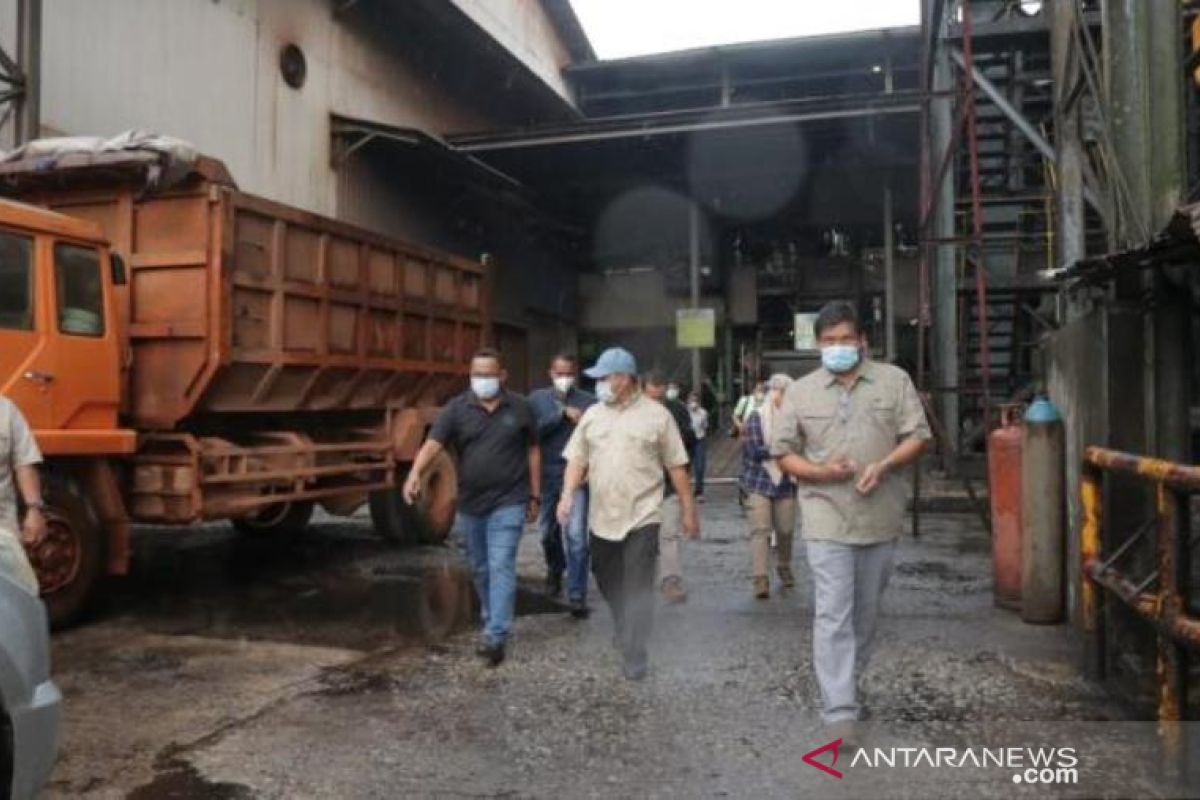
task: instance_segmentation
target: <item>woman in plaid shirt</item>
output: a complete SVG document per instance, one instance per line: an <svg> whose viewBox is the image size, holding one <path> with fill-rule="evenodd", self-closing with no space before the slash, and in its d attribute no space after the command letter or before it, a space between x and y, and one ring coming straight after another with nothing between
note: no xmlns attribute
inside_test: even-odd
<svg viewBox="0 0 1200 800"><path fill-rule="evenodd" d="M770 453L774 432L774 420L785 391L792 380L786 374L776 374L769 380L767 401L746 419L743 429L743 449L740 485L747 497L745 505L747 510L752 561L753 589L756 599L769 598L770 584L768 573L772 535L776 545L776 570L783 588L792 588L795 583L791 565L797 510L796 484L778 468Z"/></svg>

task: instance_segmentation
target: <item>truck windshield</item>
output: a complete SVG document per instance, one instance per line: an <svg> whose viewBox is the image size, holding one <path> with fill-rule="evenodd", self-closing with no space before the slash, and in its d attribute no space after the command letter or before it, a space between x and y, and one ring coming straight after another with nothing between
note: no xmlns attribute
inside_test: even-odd
<svg viewBox="0 0 1200 800"><path fill-rule="evenodd" d="M100 265L98 252L92 248L60 243L55 246L55 261L58 301L58 328L63 334L98 337L104 334L103 304Z"/></svg>
<svg viewBox="0 0 1200 800"><path fill-rule="evenodd" d="M34 326L33 302L32 239L0 231L0 329L17 330L32 330Z"/></svg>

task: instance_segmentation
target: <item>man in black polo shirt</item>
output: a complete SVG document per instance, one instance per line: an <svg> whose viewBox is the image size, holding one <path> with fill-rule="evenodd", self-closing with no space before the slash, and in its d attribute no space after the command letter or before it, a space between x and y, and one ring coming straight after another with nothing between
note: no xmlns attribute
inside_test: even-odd
<svg viewBox="0 0 1200 800"><path fill-rule="evenodd" d="M470 388L450 401L439 415L414 462L403 489L405 500L412 504L419 493L421 473L445 447L457 455L459 490L457 527L464 536L476 590L481 601L483 629L478 654L492 667L502 663L513 620L516 590L516 561L518 544L526 520L536 520L540 499L541 458L534 414L525 399L502 388L507 377L498 352L486 348L473 355L470 370Z"/></svg>

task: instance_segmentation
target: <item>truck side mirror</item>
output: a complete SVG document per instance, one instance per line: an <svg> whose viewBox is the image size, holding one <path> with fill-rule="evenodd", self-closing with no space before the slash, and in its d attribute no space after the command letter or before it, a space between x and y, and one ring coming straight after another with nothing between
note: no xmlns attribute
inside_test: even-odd
<svg viewBox="0 0 1200 800"><path fill-rule="evenodd" d="M122 286L127 284L128 280L126 264L121 256L114 252L110 253L111 276L113 285L118 286Z"/></svg>

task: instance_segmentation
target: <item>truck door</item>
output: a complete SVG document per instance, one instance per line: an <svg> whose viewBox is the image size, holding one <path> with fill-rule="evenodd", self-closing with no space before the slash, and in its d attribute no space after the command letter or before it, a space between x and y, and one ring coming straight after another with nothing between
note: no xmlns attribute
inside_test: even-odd
<svg viewBox="0 0 1200 800"><path fill-rule="evenodd" d="M116 427L120 376L117 335L112 317L112 290L106 272L108 264L107 254L94 245L55 241L52 248L54 279L54 334L50 338L54 368L49 390L53 425L59 429L112 429Z"/></svg>
<svg viewBox="0 0 1200 800"><path fill-rule="evenodd" d="M35 238L31 235L0 229L0 393L16 403L34 429L48 429L52 424L50 385L53 373L52 354L47 331L48 280L39 281L35 263Z"/></svg>

